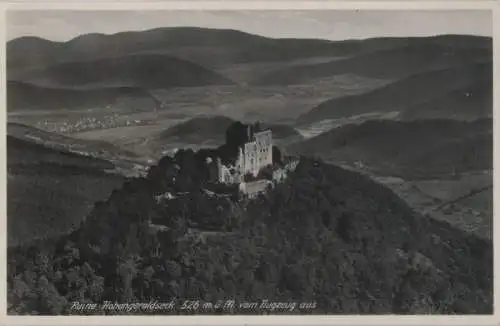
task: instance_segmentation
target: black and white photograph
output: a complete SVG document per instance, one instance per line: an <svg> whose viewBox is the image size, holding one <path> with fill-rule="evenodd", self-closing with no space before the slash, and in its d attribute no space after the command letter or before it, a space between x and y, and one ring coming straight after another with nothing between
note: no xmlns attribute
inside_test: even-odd
<svg viewBox="0 0 500 326"><path fill-rule="evenodd" d="M494 315L493 204L493 14L489 9L380 9L268 10L226 9L93 10L46 9L17 10L13 7L5 12L6 114L6 291L7 315L86 316L129 315L189 316L412 315Z"/></svg>

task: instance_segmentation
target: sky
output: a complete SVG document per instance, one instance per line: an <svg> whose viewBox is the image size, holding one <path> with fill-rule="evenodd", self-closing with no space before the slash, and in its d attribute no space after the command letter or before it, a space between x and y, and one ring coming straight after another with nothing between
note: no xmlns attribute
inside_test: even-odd
<svg viewBox="0 0 500 326"><path fill-rule="evenodd" d="M492 16L490 11L470 10L430 11L400 10L396 11L370 10L329 10L289 11L281 10L259 11L252 10L224 11L163 10L159 11L75 11L47 10L43 11L7 11L7 40L23 36L36 36L55 41L66 41L82 34L93 33L111 34L123 31L144 30L160 27L189 26L235 29L254 34L277 38L316 38L336 40L391 36L425 36L443 34L466 34L492 36Z"/></svg>

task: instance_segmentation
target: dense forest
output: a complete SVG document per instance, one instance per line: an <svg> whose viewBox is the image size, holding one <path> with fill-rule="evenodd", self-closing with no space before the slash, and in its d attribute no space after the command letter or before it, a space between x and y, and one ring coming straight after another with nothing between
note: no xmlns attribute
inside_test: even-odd
<svg viewBox="0 0 500 326"><path fill-rule="evenodd" d="M449 224L418 215L388 189L359 174L326 164L319 159L302 157L298 166L288 179L254 200L237 198L233 188L210 185L205 161L208 151L179 150L173 157L165 157L143 178L130 179L105 202L97 202L92 212L76 231L68 235L8 249L8 314L15 314L188 314L192 313L209 314L229 313L242 314L285 313L290 314L377 314L491 314L493 310L493 249L491 243L453 228ZM118 311L100 306L91 310L77 310L72 303L100 303L168 302L173 300L180 303L162 310L133 309ZM297 301L315 303L305 308L269 311L238 306L243 302L259 302L263 300L282 302ZM236 300L232 309L203 306L206 310L183 306L184 299L215 303L221 300Z"/></svg>

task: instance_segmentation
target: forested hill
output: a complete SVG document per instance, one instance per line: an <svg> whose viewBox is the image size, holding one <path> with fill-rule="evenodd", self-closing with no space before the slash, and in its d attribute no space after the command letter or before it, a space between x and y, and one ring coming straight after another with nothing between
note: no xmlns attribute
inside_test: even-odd
<svg viewBox="0 0 500 326"><path fill-rule="evenodd" d="M8 293L9 313L22 314L37 312L41 314L70 313L71 302L140 302L180 300L175 310L154 311L155 314L185 314L193 311L180 310L182 300L194 298L202 302L235 299L235 310L196 310L201 314L227 313L250 314L258 313L315 314L322 313L366 314L381 313L409 314L428 313L491 314L493 310L493 267L492 244L452 228L447 224L416 215L405 203L386 188L359 174L304 157L288 180L254 201L239 201L201 191L206 185L206 170L201 168L208 151L181 150L172 158L164 157L147 177L131 180L105 202L99 203L78 231L66 237L23 248L11 249L8 254ZM255 310L239 308L239 302L260 302L265 299L284 302L295 301L316 303L305 310ZM154 194L171 192L171 199L156 200ZM132 310L130 314L144 314L148 311ZM117 313L104 309L98 313ZM152 229L148 221L158 226Z"/></svg>

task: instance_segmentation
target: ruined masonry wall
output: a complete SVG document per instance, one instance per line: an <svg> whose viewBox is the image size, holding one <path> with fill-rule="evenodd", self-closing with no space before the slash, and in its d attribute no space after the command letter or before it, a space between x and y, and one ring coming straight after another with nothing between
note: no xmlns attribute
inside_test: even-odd
<svg viewBox="0 0 500 326"><path fill-rule="evenodd" d="M296 168L299 162L298 160L293 160L295 161L290 162L283 167L284 168L274 170L273 173L273 180L276 182L281 182L285 180L288 176L288 173L294 171Z"/></svg>
<svg viewBox="0 0 500 326"><path fill-rule="evenodd" d="M239 190L250 198L254 198L255 197L260 193L264 192L270 184L272 187L273 183L271 181L267 180L257 180L259 181L248 182L244 182L240 183L239 188Z"/></svg>
<svg viewBox="0 0 500 326"><path fill-rule="evenodd" d="M270 129L265 131L254 134L255 140L244 144L242 155L239 156L235 166L240 167L241 174L244 175L250 173L257 177L260 170L264 167L272 164L272 133Z"/></svg>
<svg viewBox="0 0 500 326"><path fill-rule="evenodd" d="M261 168L266 166L272 164L272 133L270 129L265 131L261 132L255 134L255 141L257 145L256 149L256 153L259 167Z"/></svg>

